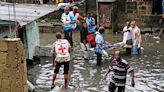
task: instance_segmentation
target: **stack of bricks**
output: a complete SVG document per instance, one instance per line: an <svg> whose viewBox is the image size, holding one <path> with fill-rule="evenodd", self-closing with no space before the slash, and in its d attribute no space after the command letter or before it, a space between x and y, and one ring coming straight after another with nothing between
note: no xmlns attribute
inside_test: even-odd
<svg viewBox="0 0 164 92"><path fill-rule="evenodd" d="M28 92L27 77L27 70L26 63L24 57L24 51L22 41L21 43L20 39L14 38L16 39L12 39L0 40L0 92Z"/></svg>

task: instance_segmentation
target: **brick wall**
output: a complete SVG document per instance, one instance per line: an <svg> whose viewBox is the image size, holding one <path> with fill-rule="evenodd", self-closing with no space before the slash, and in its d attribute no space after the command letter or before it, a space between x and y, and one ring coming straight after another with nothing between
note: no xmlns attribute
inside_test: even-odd
<svg viewBox="0 0 164 92"><path fill-rule="evenodd" d="M141 27L147 27L147 21L149 21L148 17L151 16L152 16L152 3L154 3L150 0L151 1L145 1L139 0L141 1L127 2L126 5L126 20L135 20L138 24L137 25Z"/></svg>
<svg viewBox="0 0 164 92"><path fill-rule="evenodd" d="M26 61L25 63L24 58L23 45L20 40L21 39L10 39L6 40L0 40L0 92L28 92L27 83L27 74Z"/></svg>

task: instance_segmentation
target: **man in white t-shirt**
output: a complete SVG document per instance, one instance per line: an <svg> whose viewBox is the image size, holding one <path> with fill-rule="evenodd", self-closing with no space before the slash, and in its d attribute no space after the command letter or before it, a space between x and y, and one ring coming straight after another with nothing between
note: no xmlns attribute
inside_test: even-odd
<svg viewBox="0 0 164 92"><path fill-rule="evenodd" d="M123 43L126 44L127 40L132 39L132 33L130 27L130 23L129 20L126 24L126 25L123 29Z"/></svg>
<svg viewBox="0 0 164 92"><path fill-rule="evenodd" d="M138 28L135 21L132 21L131 24L131 28L133 35L132 37L133 41L133 48L132 53L135 54L140 54L140 49L142 40L141 33L140 29Z"/></svg>
<svg viewBox="0 0 164 92"><path fill-rule="evenodd" d="M53 68L55 65L55 69L54 71L52 83L51 87L52 89L55 85L54 83L57 75L62 64L63 66L64 64L64 74L65 88L67 88L68 79L69 65L70 57L70 53L69 53L71 48L70 44L66 39L62 39L61 33L59 32L55 34L57 35L56 36L57 40L53 43L52 54L52 60Z"/></svg>
<svg viewBox="0 0 164 92"><path fill-rule="evenodd" d="M128 21L127 24L123 29L123 41L122 41L125 47L125 45L127 45L131 46L133 43L132 38L133 34L131 29L130 26L131 22ZM130 47L126 47L126 54L131 54L131 48Z"/></svg>
<svg viewBox="0 0 164 92"><path fill-rule="evenodd" d="M64 39L66 39L70 42L71 46L73 46L72 33L73 29L72 24L74 24L76 21L73 16L69 13L70 11L69 12L69 8L67 5L64 9L64 12L61 17L61 20L63 24L64 32Z"/></svg>
<svg viewBox="0 0 164 92"><path fill-rule="evenodd" d="M70 11L69 14L74 17L74 18L76 22L73 24L72 25L73 29L74 29L78 28L81 32L82 29L82 27L83 26L79 25L79 20L84 18L81 16L80 16L78 7L76 6L74 6L73 9L73 11Z"/></svg>

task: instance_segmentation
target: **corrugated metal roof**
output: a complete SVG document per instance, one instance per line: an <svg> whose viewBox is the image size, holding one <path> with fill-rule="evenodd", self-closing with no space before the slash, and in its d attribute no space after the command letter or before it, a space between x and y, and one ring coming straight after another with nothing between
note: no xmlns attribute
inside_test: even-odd
<svg viewBox="0 0 164 92"><path fill-rule="evenodd" d="M16 4L14 5L13 3L0 2L0 20L15 21L16 21L21 25L19 26L23 26L43 16L51 12L59 10L58 9L56 5L43 5L27 4ZM15 9L14 7L15 6Z"/></svg>
<svg viewBox="0 0 164 92"><path fill-rule="evenodd" d="M98 0L98 2L115 2L117 0Z"/></svg>

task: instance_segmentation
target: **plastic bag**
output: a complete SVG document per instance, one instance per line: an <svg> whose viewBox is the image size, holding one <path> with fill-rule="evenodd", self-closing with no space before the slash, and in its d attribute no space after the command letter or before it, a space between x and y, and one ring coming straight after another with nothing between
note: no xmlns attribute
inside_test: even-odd
<svg viewBox="0 0 164 92"><path fill-rule="evenodd" d="M109 57L108 53L103 49L102 52L105 57Z"/></svg>

